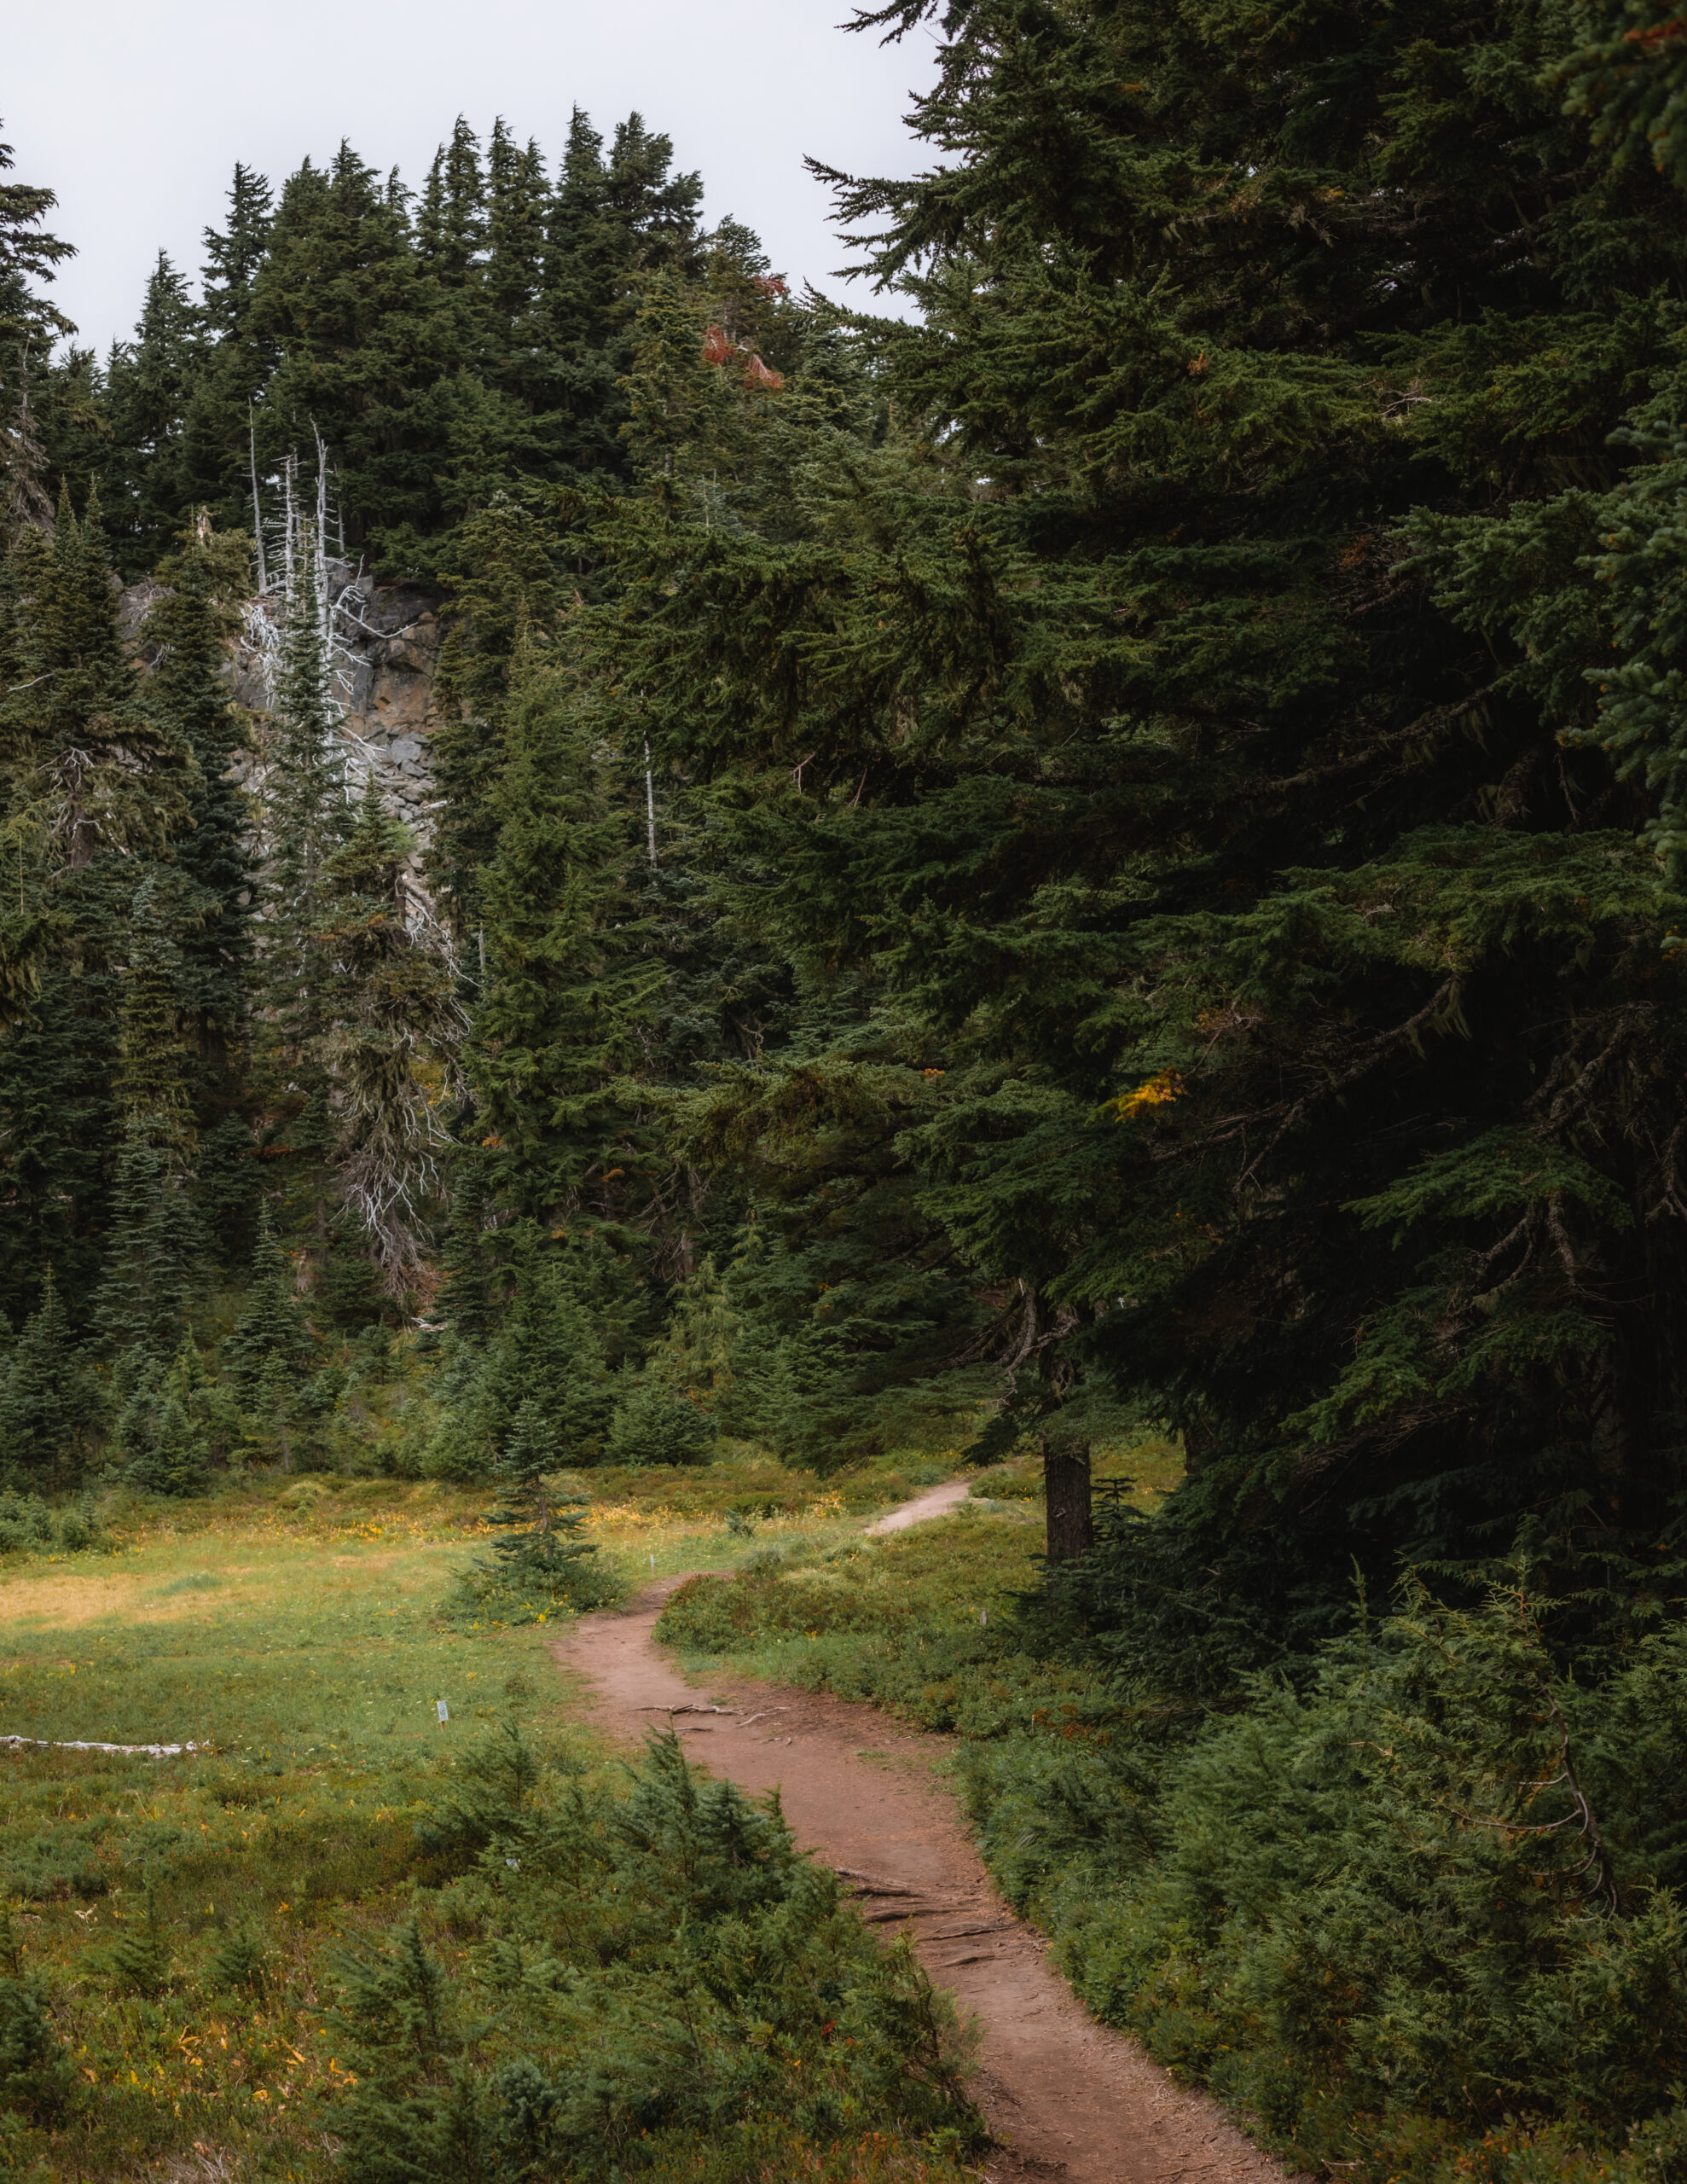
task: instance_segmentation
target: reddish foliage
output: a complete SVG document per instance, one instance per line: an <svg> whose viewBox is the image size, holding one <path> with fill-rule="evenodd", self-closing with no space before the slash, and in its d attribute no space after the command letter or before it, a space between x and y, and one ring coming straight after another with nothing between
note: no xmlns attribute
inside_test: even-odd
<svg viewBox="0 0 1687 2184"><path fill-rule="evenodd" d="M733 341L719 324L710 326L705 331L703 346L704 361L716 367L735 363L741 367L744 383L747 387L777 391L784 386L783 375L765 364L758 354Z"/></svg>

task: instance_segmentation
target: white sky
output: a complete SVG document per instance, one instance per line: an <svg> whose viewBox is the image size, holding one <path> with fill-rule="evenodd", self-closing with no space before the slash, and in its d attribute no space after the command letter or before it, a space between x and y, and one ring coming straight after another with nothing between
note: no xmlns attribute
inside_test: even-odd
<svg viewBox="0 0 1687 2184"><path fill-rule="evenodd" d="M97 349L130 332L159 248L197 279L204 227L220 224L236 158L280 183L308 154L321 163L344 137L382 172L396 163L414 187L461 111L484 141L500 113L519 139L537 136L554 171L573 104L584 107L605 139L632 108L674 139L677 167L703 171L709 218L729 214L759 230L779 270L838 293L829 276L844 256L827 222L829 197L801 166L805 153L851 172L912 174L929 160L902 125L911 90L930 80L936 48L924 29L892 47L835 27L851 15L850 0L408 0L401 7L330 0L61 0L53 7L9 11L0 132L17 154L11 180L53 188L61 201L49 224L79 253L61 269L50 296ZM872 308L863 284L849 283L856 300Z"/></svg>

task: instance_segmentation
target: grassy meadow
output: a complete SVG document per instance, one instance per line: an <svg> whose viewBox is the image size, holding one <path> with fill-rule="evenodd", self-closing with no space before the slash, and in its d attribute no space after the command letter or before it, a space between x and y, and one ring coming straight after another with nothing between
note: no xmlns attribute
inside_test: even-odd
<svg viewBox="0 0 1687 2184"><path fill-rule="evenodd" d="M483 1628L443 1614L457 1571L487 1545L486 1495L426 1482L312 1478L249 1484L190 1503L108 1496L96 1548L13 1554L0 1560L0 1735L198 1746L174 1758L15 1745L0 1759L0 2169L40 2179L125 2176L313 2178L333 2173L362 2070L333 2013L348 1950L384 1948L408 1919L460 1989L495 1939L497 1905L467 1911L451 1896L494 1833L538 1825L526 1805L443 1849L436 1816L513 1728L537 1757L535 1812L624 1792L626 1772L571 1720L544 1624ZM824 1554L859 1528L861 1511L892 1502L925 1480L893 1467L826 1484L748 1455L683 1473L590 1474L588 1533L621 1583L741 1557L747 1539ZM946 2155L905 2147L889 2109L860 2109L887 2129L863 2175L948 2176ZM567 2043L530 1995L526 2052L559 2054ZM672 2175L692 2175L670 2131ZM512 2035L507 1999L487 2012ZM454 2069L478 2049L465 2033Z"/></svg>

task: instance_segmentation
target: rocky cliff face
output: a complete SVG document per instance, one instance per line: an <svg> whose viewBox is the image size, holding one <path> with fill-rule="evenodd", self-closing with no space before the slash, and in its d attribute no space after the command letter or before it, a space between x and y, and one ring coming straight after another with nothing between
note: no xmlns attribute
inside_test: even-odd
<svg viewBox="0 0 1687 2184"><path fill-rule="evenodd" d="M425 843L431 833L435 798L427 750L434 723L434 696L442 636L439 593L408 584L377 587L340 564L330 566L330 595L335 603L336 693L345 708L343 732L351 752L354 779L372 766L391 808ZM251 642L239 648L234 662L235 692L240 701L261 716L269 711L270 695L260 647Z"/></svg>
<svg viewBox="0 0 1687 2184"><path fill-rule="evenodd" d="M377 586L342 564L331 564L329 586L336 624L336 692L345 709L343 728L355 781L372 767L391 809L415 834L420 849L430 837L436 802L428 753L435 718L434 696L442 638L440 594L426 587L403 584ZM273 646L276 613L258 605L246 637L232 652L229 671L235 698L258 717L258 734L271 705L267 654ZM157 593L157 586L145 581L128 588L123 595L124 622L135 630Z"/></svg>

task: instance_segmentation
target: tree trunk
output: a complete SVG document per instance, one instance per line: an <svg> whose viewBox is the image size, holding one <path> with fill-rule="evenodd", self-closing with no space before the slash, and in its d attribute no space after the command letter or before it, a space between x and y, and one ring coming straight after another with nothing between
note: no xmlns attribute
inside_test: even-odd
<svg viewBox="0 0 1687 2184"><path fill-rule="evenodd" d="M1090 1553L1093 1542L1089 1442L1057 1428L1042 1435L1046 1508L1046 1554L1050 1564L1075 1560Z"/></svg>
<svg viewBox="0 0 1687 2184"><path fill-rule="evenodd" d="M1208 1458L1218 1446L1218 1433L1200 1420L1191 1419L1185 1422L1182 1433L1186 1476L1192 1478L1199 1476Z"/></svg>

